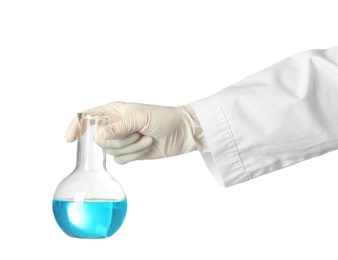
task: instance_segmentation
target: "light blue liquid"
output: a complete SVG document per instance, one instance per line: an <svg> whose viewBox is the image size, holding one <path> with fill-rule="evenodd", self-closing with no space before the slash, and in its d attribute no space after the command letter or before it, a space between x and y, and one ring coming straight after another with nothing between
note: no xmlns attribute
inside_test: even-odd
<svg viewBox="0 0 338 260"><path fill-rule="evenodd" d="M113 201L115 200L86 200L83 202L76 202L68 200L54 199L53 202L53 211L56 221L61 229L70 237L83 238L106 238L112 236L122 225L126 215L127 209L127 200Z"/></svg>

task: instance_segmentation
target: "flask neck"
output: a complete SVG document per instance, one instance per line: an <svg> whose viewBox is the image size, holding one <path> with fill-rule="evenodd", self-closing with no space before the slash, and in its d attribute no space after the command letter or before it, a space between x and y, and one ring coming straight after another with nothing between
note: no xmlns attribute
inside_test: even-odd
<svg viewBox="0 0 338 260"><path fill-rule="evenodd" d="M99 127L105 124L105 120L102 116L98 116L79 114L79 119L81 130L81 134L78 139L77 158L77 164L76 169L80 169L83 171L99 171L106 168L106 153L105 149L101 148L94 140L95 135Z"/></svg>

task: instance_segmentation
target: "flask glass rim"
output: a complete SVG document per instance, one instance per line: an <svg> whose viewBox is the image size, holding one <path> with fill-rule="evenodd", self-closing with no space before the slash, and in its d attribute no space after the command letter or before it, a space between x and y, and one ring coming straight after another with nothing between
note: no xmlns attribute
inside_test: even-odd
<svg viewBox="0 0 338 260"><path fill-rule="evenodd" d="M82 113L77 113L77 116L79 120L83 119L92 120L108 120L108 116L107 113L101 112L80 112Z"/></svg>

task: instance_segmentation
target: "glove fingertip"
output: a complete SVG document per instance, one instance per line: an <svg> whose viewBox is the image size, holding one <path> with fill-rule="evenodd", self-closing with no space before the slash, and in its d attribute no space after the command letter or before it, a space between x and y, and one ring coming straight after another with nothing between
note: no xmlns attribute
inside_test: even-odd
<svg viewBox="0 0 338 260"><path fill-rule="evenodd" d="M70 124L65 134L65 137L66 141L71 143L72 142L76 140L77 140L78 137L80 132L80 127L79 122L77 118L74 118Z"/></svg>
<svg viewBox="0 0 338 260"><path fill-rule="evenodd" d="M72 132L68 131L65 133L65 140L70 143L74 141L75 141L76 137Z"/></svg>
<svg viewBox="0 0 338 260"><path fill-rule="evenodd" d="M151 145L153 142L153 138L149 136L144 137L146 138L147 146L147 147Z"/></svg>
<svg viewBox="0 0 338 260"><path fill-rule="evenodd" d="M122 165L123 165L129 162L129 161L124 158L125 157L119 156L114 156L114 160L117 164Z"/></svg>

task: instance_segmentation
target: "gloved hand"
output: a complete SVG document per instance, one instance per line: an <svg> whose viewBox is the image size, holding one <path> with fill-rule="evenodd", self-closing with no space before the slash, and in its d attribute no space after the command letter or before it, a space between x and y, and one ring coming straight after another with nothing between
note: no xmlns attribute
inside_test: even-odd
<svg viewBox="0 0 338 260"><path fill-rule="evenodd" d="M100 128L95 140L99 146L106 145L107 153L113 155L116 162L122 164L135 160L146 159L155 159L177 155L190 152L198 149L202 152L208 149L202 129L192 107L188 105L176 107L172 107L132 103L115 102L85 111L88 112L104 112L109 116L108 125ZM66 133L66 140L69 142L76 140L79 130L76 118L70 125Z"/></svg>

